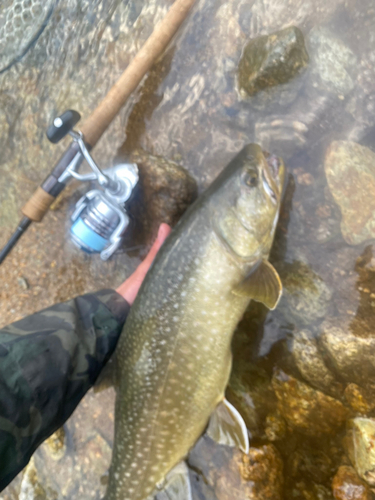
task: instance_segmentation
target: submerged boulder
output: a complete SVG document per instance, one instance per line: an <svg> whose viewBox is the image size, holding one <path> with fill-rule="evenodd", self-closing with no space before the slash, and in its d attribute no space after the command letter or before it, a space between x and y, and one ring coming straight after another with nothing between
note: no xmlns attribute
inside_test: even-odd
<svg viewBox="0 0 375 500"><path fill-rule="evenodd" d="M273 385L278 401L278 409L292 430L300 432L305 435L315 437L336 432L344 424L347 414L347 409L343 406L341 402L314 389L302 382L280 370L274 373Z"/></svg>
<svg viewBox="0 0 375 500"><path fill-rule="evenodd" d="M267 36L266 35L258 37L250 41L246 46L243 52L239 65L238 81L241 92L248 95L252 95L261 90L287 82L297 75L300 70L306 66L309 60L308 54L306 50L302 32L296 27L292 26Z"/></svg>
<svg viewBox="0 0 375 500"><path fill-rule="evenodd" d="M137 230L137 236L144 240L155 236L159 225L163 222L174 226L187 208L197 197L197 186L196 182L185 169L176 163L159 156L152 155L141 149L137 149L131 154L129 161L138 164L139 174L138 189L133 199L129 204L129 211L136 222Z"/></svg>
<svg viewBox="0 0 375 500"><path fill-rule="evenodd" d="M374 498L369 487L358 475L352 467L348 466L341 466L333 479L332 485L332 489L335 500L370 500Z"/></svg>
<svg viewBox="0 0 375 500"><path fill-rule="evenodd" d="M218 445L204 435L198 442L189 455L188 462L192 470L198 471L196 487L199 494L198 498L224 500L274 500L283 500L283 462L275 446L267 445L256 447L251 447L247 455L236 449ZM203 475L203 480L198 478Z"/></svg>
<svg viewBox="0 0 375 500"><path fill-rule="evenodd" d="M347 434L345 443L346 443L348 453L352 463L360 477L366 481L371 486L375 486L375 419L358 417L349 421Z"/></svg>
<svg viewBox="0 0 375 500"><path fill-rule="evenodd" d="M327 151L324 164L328 185L332 195L339 207L342 215L341 232L346 242L352 245L357 245L368 239L375 238L375 153L368 148L354 142L346 141L333 141Z"/></svg>

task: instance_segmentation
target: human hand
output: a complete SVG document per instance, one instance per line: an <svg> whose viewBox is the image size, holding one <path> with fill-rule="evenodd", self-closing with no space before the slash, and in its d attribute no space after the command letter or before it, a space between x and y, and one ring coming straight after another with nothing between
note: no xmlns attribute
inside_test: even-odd
<svg viewBox="0 0 375 500"><path fill-rule="evenodd" d="M118 287L116 291L131 305L133 304L139 289L157 253L167 237L171 233L171 228L168 224L162 223L159 228L157 238L151 248L147 256L128 279Z"/></svg>

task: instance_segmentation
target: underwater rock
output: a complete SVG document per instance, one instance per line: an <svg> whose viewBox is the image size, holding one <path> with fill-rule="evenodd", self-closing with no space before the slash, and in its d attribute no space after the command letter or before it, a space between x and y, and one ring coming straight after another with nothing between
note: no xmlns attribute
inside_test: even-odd
<svg viewBox="0 0 375 500"><path fill-rule="evenodd" d="M337 453L326 443L323 446L324 450L311 444L306 439L301 442L301 438L299 438L299 442L296 443L297 449L287 455L286 474L288 474L288 482L295 478L296 481L299 478L303 480L312 481L316 484L326 484L336 469L335 462Z"/></svg>
<svg viewBox="0 0 375 500"><path fill-rule="evenodd" d="M250 41L246 46L243 52L239 65L238 81L241 93L252 95L263 89L285 83L292 79L299 71L307 65L309 58L305 46L302 32L296 27L292 26L267 36L266 35L258 37Z"/></svg>
<svg viewBox="0 0 375 500"><path fill-rule="evenodd" d="M66 450L65 437L65 431L63 427L61 427L47 439L44 441L43 446L47 451L50 456L53 460L60 460L64 455Z"/></svg>
<svg viewBox="0 0 375 500"><path fill-rule="evenodd" d="M305 325L310 325L314 322L325 317L328 311L332 294L330 290L322 278L313 271L305 264L295 260L292 264L285 263L278 269L283 286L283 296L281 300L279 308L284 314L288 318L292 317L296 322Z"/></svg>
<svg viewBox="0 0 375 500"><path fill-rule="evenodd" d="M372 500L373 496L369 487L357 474L354 468L347 466L341 466L333 479L332 485L332 489L335 500Z"/></svg>
<svg viewBox="0 0 375 500"><path fill-rule="evenodd" d="M345 443L347 447L348 454L353 465L360 477L366 481L371 486L375 486L375 419L358 417L348 421L348 428Z"/></svg>
<svg viewBox="0 0 375 500"><path fill-rule="evenodd" d="M274 413L276 409L276 400L272 389L270 377L261 370L247 368L238 373L235 370L232 374L226 392L226 397L240 413L253 437L259 437L263 436L266 417L268 413Z"/></svg>
<svg viewBox="0 0 375 500"><path fill-rule="evenodd" d="M139 189L133 200L129 204L129 211L136 221L137 233L142 232L145 237L155 236L159 225L163 222L174 226L187 208L195 199L197 195L197 184L187 171L176 163L157 156L151 155L139 148L131 154L129 161L137 163L139 170Z"/></svg>
<svg viewBox="0 0 375 500"><path fill-rule="evenodd" d="M284 438L287 432L287 428L285 420L278 411L267 415L266 422L265 432L266 436L269 441L276 441Z"/></svg>
<svg viewBox="0 0 375 500"><path fill-rule="evenodd" d="M352 325L340 320L339 318L331 318L323 322L320 328L319 344L329 358L335 370L343 380L366 386L375 376L375 338L370 331L362 330L356 331L352 329Z"/></svg>
<svg viewBox="0 0 375 500"><path fill-rule="evenodd" d="M368 148L354 142L346 141L333 141L326 154L324 166L328 184L333 197L340 208L342 214L341 231L346 242L352 245L357 245L370 238L375 238L375 172L374 168L375 160L375 153Z"/></svg>
<svg viewBox="0 0 375 500"><path fill-rule="evenodd" d="M294 360L303 378L315 388L336 396L341 392L341 386L337 383L333 374L328 368L318 347L317 341L311 330L305 329L303 330L297 330L293 332L293 336L292 351Z"/></svg>
<svg viewBox="0 0 375 500"><path fill-rule="evenodd" d="M259 447L251 447L248 456L236 449L218 445L204 435L190 453L188 462L192 470L199 471L196 486L199 493L198 498L222 500L275 500L281 500L283 487L283 463L279 453L273 445L267 445ZM203 481L198 479L203 476Z"/></svg>
<svg viewBox="0 0 375 500"><path fill-rule="evenodd" d="M253 484L248 490L248 498L251 499L275 500L282 497L283 479L283 463L278 451L273 445L265 445L258 448L252 447L249 451L248 455L242 455L242 463L239 465L241 476L244 480Z"/></svg>
<svg viewBox="0 0 375 500"><path fill-rule="evenodd" d="M375 407L375 402L373 394L369 394L369 392L355 384L351 383L346 386L344 393L346 399L351 408L358 414L365 415L369 414Z"/></svg>
<svg viewBox="0 0 375 500"><path fill-rule="evenodd" d="M287 490L287 495L285 498L289 499L292 498L300 500L334 500L331 491L325 486L321 484L317 484L311 481L303 480L294 483L292 487Z"/></svg>
<svg viewBox="0 0 375 500"><path fill-rule="evenodd" d="M274 375L273 380L273 385L278 401L278 408L280 412L285 419L289 427L306 435L315 437L334 432L344 424L348 412L341 402L314 389L302 382L287 374L281 370L277 370Z"/></svg>
<svg viewBox="0 0 375 500"><path fill-rule="evenodd" d="M45 488L39 478L37 470L35 466L34 458L32 457L29 463L25 469L22 480L21 485L19 496L19 500L56 500L58 497L58 493L50 488Z"/></svg>
<svg viewBox="0 0 375 500"><path fill-rule="evenodd" d="M308 39L308 45L311 58L311 79L316 80L316 86L321 90L327 90L334 93L339 96L344 96L353 89L357 71L357 59L353 52L339 39L329 30L321 27L316 27L310 33Z"/></svg>

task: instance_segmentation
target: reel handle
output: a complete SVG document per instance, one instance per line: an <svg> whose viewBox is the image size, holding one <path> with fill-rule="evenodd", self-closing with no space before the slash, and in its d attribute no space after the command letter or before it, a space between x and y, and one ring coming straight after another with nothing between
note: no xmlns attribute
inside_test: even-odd
<svg viewBox="0 0 375 500"><path fill-rule="evenodd" d="M80 114L74 110L68 110L58 117L54 119L53 124L49 126L46 133L48 140L54 144L58 143L62 139L68 134L79 121L81 118Z"/></svg>

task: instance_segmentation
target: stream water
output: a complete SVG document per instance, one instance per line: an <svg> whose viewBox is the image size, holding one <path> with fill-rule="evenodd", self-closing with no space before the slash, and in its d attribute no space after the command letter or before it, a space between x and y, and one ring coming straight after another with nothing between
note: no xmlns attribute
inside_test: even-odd
<svg viewBox="0 0 375 500"><path fill-rule="evenodd" d="M371 172L351 149L345 162L354 161L350 172L335 167L327 174L334 141L353 141L375 152L375 9L372 0L200 0L164 56L146 78L141 88L128 102L95 149L94 157L104 168L139 147L178 163L189 171L202 191L243 146L252 141L284 159L289 176L271 261L280 274L286 291L278 308L272 312L252 303L234 339L234 365L228 397L240 407L252 436L252 454L246 464L238 454L202 438L189 458L194 500L272 500L285 499L318 500L334 499L332 481L340 467L355 465L343 440L354 417L372 418L375 407L375 256L373 247L375 212L375 163ZM0 6L0 245L5 243L20 219L20 209L50 170L66 143L55 146L46 141L45 130L54 116L71 107L86 117L105 95L172 3L166 0L4 0ZM68 239L69 215L86 187L72 182L40 225L33 225L0 269L0 322L1 326L49 305L95 289L118 286L138 264L140 256L125 249L108 262L81 253ZM112 446L114 391L109 389L98 394L89 393L65 426L64 448L56 444L43 445L35 454L32 475L18 477L0 496L0 500L56 498L103 498ZM310 60L306 69L288 83L243 98L238 91L237 74L241 53L248 40L293 25L302 30ZM367 485L357 478L366 495L371 495ZM375 468L368 456L366 466Z"/></svg>

